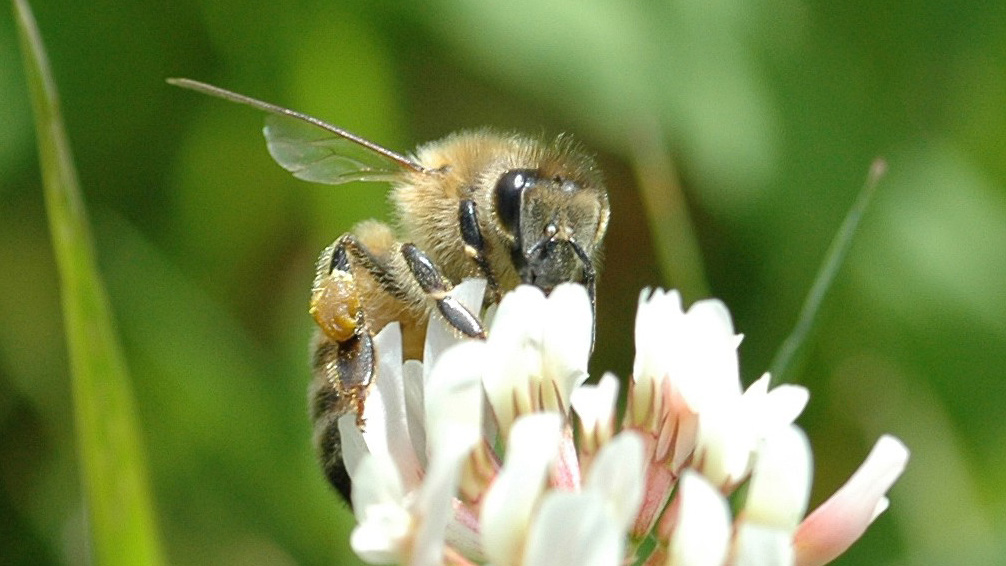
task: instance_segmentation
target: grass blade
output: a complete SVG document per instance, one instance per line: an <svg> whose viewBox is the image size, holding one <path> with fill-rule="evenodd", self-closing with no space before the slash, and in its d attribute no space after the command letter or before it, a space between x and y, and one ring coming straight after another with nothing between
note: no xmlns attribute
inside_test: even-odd
<svg viewBox="0 0 1006 566"><path fill-rule="evenodd" d="M794 328L779 348L770 366L770 372L774 383L784 382L784 376L799 350L806 341L821 305L844 260L851 245L852 239L880 179L886 170L886 161L877 158L872 164L866 181L856 200L846 216L827 252L823 263L803 305Z"/></svg>
<svg viewBox="0 0 1006 566"><path fill-rule="evenodd" d="M93 562L99 566L126 564L163 564L130 382L115 330L106 293L97 268L90 231L48 61L32 14L25 0L13 0L18 32L35 119L46 206L59 274L65 329L70 355L76 436Z"/></svg>

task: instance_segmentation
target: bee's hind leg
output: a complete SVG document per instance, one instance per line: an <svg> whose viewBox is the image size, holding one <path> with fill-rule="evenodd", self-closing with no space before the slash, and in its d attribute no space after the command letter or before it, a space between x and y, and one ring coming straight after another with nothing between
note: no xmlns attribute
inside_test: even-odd
<svg viewBox="0 0 1006 566"><path fill-rule="evenodd" d="M314 425L314 442L326 478L351 506L351 480L342 457L342 444L339 421L342 416L351 412L355 413L357 426L363 427L363 406L368 388L376 375L376 359L372 339L360 300L356 281L353 276L346 244L354 238L347 233L322 252L312 291L310 311L318 326L312 345L313 380L309 389L310 416Z"/></svg>
<svg viewBox="0 0 1006 566"><path fill-rule="evenodd" d="M376 377L377 362L371 333L390 321L385 308L365 312L363 297L369 310L380 300L402 305L418 304L432 299L448 323L465 335L484 339L486 335L481 321L459 302L448 294L452 286L427 255L410 243L402 244L393 241L387 226L375 222L356 227L357 235L347 232L321 253L313 287L310 311L319 328L313 343L314 378L310 390L311 415L315 430L315 442L323 468L331 484L350 502L351 482L343 461L338 420L354 410L359 428L365 426L362 416L368 388Z"/></svg>

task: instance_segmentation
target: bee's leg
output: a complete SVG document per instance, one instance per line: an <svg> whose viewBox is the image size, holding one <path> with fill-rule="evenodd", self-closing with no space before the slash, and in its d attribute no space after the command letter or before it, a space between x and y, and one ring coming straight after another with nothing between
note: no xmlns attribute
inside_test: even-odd
<svg viewBox="0 0 1006 566"><path fill-rule="evenodd" d="M452 287L451 283L442 275L429 257L410 242L401 246L401 253L415 280L427 296L435 300L439 311L452 326L466 336L485 339L486 334L480 320L458 301L447 294Z"/></svg>
<svg viewBox="0 0 1006 566"><path fill-rule="evenodd" d="M583 266L583 270L584 284L588 293L591 306L593 324L591 342L591 351L593 350L596 334L596 271L590 258L579 244L575 240L571 239L569 241L574 251L580 260Z"/></svg>
<svg viewBox="0 0 1006 566"><path fill-rule="evenodd" d="M356 412L358 425L362 425L362 406L366 393L366 385L374 376L375 360L370 335L365 332L354 338L342 343L332 341L319 330L314 339L312 359L314 378L309 389L309 402L311 417L314 424L314 443L324 472L328 480L350 506L352 483L343 459L341 434L339 428L339 419L351 410Z"/></svg>
<svg viewBox="0 0 1006 566"><path fill-rule="evenodd" d="M322 252L312 292L310 311L319 327L312 342L312 364L314 378L309 390L309 402L311 417L314 424L314 440L324 472L329 481L351 506L351 481L342 458L341 437L338 422L341 417L351 411L355 412L358 427L363 427L363 405L368 387L375 377L376 361L372 340L360 301L347 250L347 243L354 240L352 234L346 234Z"/></svg>
<svg viewBox="0 0 1006 566"><path fill-rule="evenodd" d="M423 303L426 299L434 299L439 311L450 325L466 336L485 339L485 333L480 320L459 302L447 294L452 288L451 282L443 276L430 258L411 243L393 244L383 237L385 226L375 223L356 227L360 234L359 240L351 234L344 236L344 246L349 261L354 269L358 267L363 268L371 280L376 283L379 289L403 304ZM370 240L363 241L367 235L379 246L376 254L366 245Z"/></svg>
<svg viewBox="0 0 1006 566"><path fill-rule="evenodd" d="M498 303L500 299L500 288L486 256L486 249L477 220L476 202L471 199L464 199L460 201L459 212L459 225L466 255L474 261L482 274L486 277L489 294L486 302L493 303Z"/></svg>

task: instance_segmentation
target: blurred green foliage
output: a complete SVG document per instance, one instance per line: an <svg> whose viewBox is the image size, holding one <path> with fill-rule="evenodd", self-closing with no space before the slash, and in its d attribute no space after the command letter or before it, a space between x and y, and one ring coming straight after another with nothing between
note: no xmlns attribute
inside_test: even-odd
<svg viewBox="0 0 1006 566"><path fill-rule="evenodd" d="M308 291L315 253L361 218L388 216L385 191L377 186L322 187L293 180L267 157L257 112L166 86L165 76L193 77L311 113L400 151L461 128L487 125L536 133L570 131L598 153L609 183L614 211L601 285L598 348L591 369L628 375L632 357L632 318L642 285L681 286L690 301L709 293L726 300L745 339L740 352L746 381L759 376L790 329L825 251L876 155L890 165L793 377L811 388L811 404L801 420L815 445L815 503L845 480L881 432L896 433L914 450L907 474L891 493L892 507L838 564L998 564L1006 551L1006 378L1006 4L975 2L672 1L668 2L367 2L131 2L46 0L33 4L55 74L107 285L130 365L168 558L175 564L351 564L347 541L352 519L316 470L306 414ZM81 564L87 556L56 270L46 225L27 95L11 16L0 18L0 425L0 554L11 564ZM686 203L688 209L650 212L677 222L652 238L643 203Z"/></svg>
<svg viewBox="0 0 1006 566"><path fill-rule="evenodd" d="M70 361L75 437L88 533L88 544L93 562L105 566L159 565L165 562L158 535L149 478L132 387L105 286L97 264L93 240L60 107L58 92L32 11L24 0L14 0L13 6L33 112L46 209L58 272L64 326Z"/></svg>

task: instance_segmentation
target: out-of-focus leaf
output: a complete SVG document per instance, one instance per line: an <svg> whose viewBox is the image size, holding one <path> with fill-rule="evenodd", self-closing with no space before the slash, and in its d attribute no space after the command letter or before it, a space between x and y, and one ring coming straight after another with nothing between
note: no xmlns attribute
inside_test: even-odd
<svg viewBox="0 0 1006 566"><path fill-rule="evenodd" d="M695 169L711 205L738 207L750 202L778 167L779 142L772 101L753 51L762 35L749 33L758 27L758 10L743 2L674 2L659 7L637 3L585 2L529 2L488 3L465 0L440 0L438 9L416 9L414 16L444 38L481 73L493 76L561 112L618 152L633 145L639 130L656 124L672 133L675 144ZM775 7L774 28L791 30L799 25L783 6Z"/></svg>
<svg viewBox="0 0 1006 566"><path fill-rule="evenodd" d="M94 562L99 565L134 564L161 564L163 560L153 511L130 383L112 319L107 297L96 265L90 232L47 58L31 11L23 0L13 0L35 118L47 210L60 278L65 328L70 351L76 430L90 538L90 548Z"/></svg>

